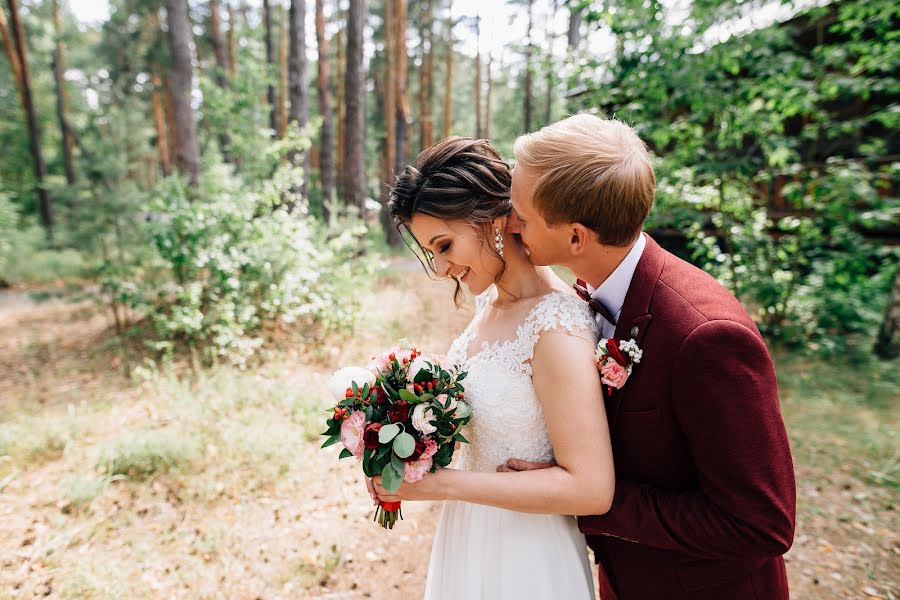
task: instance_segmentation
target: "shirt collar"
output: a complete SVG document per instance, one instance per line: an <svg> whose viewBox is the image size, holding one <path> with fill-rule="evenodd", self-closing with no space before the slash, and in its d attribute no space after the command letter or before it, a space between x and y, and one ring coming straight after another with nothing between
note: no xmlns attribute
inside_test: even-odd
<svg viewBox="0 0 900 600"><path fill-rule="evenodd" d="M613 317L618 320L627 293L633 276L646 244L646 240L643 232L632 246L629 252L616 268L596 290L587 283L587 288L592 298L602 303L610 312Z"/></svg>

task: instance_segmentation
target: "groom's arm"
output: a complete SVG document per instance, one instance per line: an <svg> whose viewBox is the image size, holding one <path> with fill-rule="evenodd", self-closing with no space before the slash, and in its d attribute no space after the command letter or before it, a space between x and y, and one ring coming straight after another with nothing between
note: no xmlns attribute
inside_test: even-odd
<svg viewBox="0 0 900 600"><path fill-rule="evenodd" d="M580 529L590 535L614 536L657 548L676 550L702 557L716 558L781 555L791 547L795 520L795 481L789 445L777 397L777 385L773 365L765 345L755 332L735 321L713 321L702 324L686 338L679 351L674 369L672 404L698 470L697 487L682 491L665 490L629 481L617 480L612 508L606 515L579 518Z"/></svg>

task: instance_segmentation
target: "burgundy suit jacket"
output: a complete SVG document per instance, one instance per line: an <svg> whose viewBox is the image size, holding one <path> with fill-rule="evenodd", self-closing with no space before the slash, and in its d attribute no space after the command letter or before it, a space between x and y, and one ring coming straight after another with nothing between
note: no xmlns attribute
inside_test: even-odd
<svg viewBox="0 0 900 600"><path fill-rule="evenodd" d="M617 478L612 508L606 515L581 517L578 522L601 567L599 584L602 599L635 600L667 599L780 600L789 598L783 555L792 544L795 520L795 480L789 444L779 405L776 378L771 358L755 324L734 296L708 274L666 252L649 237L626 296L616 330L616 339L635 338L644 355L623 387L605 397Z"/></svg>

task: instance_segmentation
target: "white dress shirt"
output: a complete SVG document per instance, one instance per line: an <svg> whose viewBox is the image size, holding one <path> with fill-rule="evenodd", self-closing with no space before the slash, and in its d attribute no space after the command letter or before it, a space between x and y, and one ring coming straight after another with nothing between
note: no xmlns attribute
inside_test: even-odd
<svg viewBox="0 0 900 600"><path fill-rule="evenodd" d="M646 244L645 235L642 233L632 247L629 252L617 267L598 288L594 288L588 283L586 287L592 298L600 302L607 308L614 319L618 322L627 292L629 288L637 265L641 257ZM603 338L613 337L615 333L615 327L599 314L595 314L595 318L600 328L600 333Z"/></svg>

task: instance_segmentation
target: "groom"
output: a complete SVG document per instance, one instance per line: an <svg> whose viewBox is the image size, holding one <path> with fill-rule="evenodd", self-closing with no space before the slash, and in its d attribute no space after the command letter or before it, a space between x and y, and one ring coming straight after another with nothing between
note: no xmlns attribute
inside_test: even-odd
<svg viewBox="0 0 900 600"><path fill-rule="evenodd" d="M516 140L511 199L513 214L507 230L520 236L535 265L565 265L578 277L582 295L594 308L602 338L634 339L644 356L619 390L603 385L617 477L614 501L608 514L579 518L579 524L600 565L599 588L602 600L678 600L682 599L781 600L789 597L783 554L792 546L795 518L795 483L790 449L780 409L772 360L754 323L737 300L712 277L662 249L642 228L654 200L655 178L646 146L631 128L620 122L581 113ZM548 466L512 460L498 470L526 470Z"/></svg>

